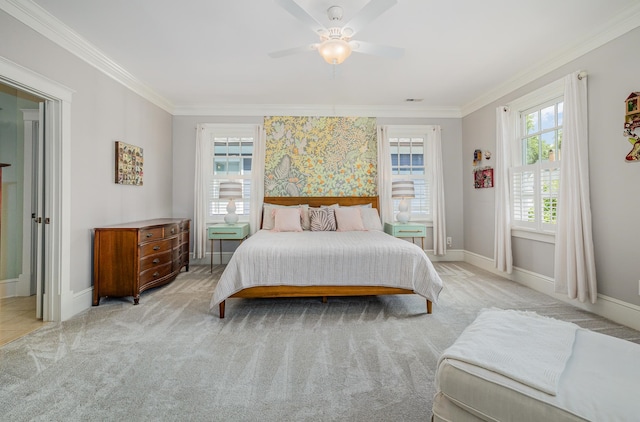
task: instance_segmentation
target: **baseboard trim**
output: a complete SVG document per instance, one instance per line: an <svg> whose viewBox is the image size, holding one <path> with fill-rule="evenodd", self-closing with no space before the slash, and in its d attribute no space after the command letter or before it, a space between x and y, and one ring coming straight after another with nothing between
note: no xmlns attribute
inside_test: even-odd
<svg viewBox="0 0 640 422"><path fill-rule="evenodd" d="M464 251L464 257L463 261L495 274L511 280L578 308L588 311L634 329L640 330L640 307L599 293L596 304L584 303L571 299L564 295L554 292L553 278L515 267L513 269L512 275L498 270L494 266L494 261L488 258L468 251Z"/></svg>
<svg viewBox="0 0 640 422"><path fill-rule="evenodd" d="M6 280L0 280L0 298L9 298L17 296L17 291L18 279L8 279Z"/></svg>
<svg viewBox="0 0 640 422"><path fill-rule="evenodd" d="M91 287L78 292L71 295L65 295L65 297L70 297L70 300L66 301L61 308L61 320L65 321L77 314L88 309L92 306L93 294L93 287Z"/></svg>
<svg viewBox="0 0 640 422"><path fill-rule="evenodd" d="M447 250L446 255L437 256L433 254L433 250L424 250L430 260L434 262L458 261L464 261L464 251L460 250Z"/></svg>

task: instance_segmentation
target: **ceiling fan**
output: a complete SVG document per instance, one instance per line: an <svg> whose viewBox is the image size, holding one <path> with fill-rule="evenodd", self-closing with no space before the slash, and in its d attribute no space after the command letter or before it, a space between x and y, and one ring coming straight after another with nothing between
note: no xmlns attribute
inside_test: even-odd
<svg viewBox="0 0 640 422"><path fill-rule="evenodd" d="M327 63L336 65L341 63L349 57L352 51L389 58L399 58L403 56L405 49L370 43L351 39L355 34L365 26L398 2L395 0L372 0L362 8L358 14L347 23L342 26L343 9L339 6L330 6L327 11L331 25L328 29L301 7L293 0L276 0L277 3L292 15L301 21L320 37L320 42L269 53L271 58L278 58L309 51L318 51Z"/></svg>

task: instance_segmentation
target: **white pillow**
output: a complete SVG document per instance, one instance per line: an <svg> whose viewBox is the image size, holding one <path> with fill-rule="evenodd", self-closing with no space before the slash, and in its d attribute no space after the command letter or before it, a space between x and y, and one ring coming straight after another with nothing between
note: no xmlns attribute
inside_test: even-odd
<svg viewBox="0 0 640 422"><path fill-rule="evenodd" d="M337 230L336 231L344 232L345 231L365 231L361 215L361 207L340 207L334 209L335 215L336 216Z"/></svg>
<svg viewBox="0 0 640 422"><path fill-rule="evenodd" d="M375 230L382 231L383 229L381 221L378 212L377 208L368 208L362 207L360 210L364 226L366 230Z"/></svg>
<svg viewBox="0 0 640 422"><path fill-rule="evenodd" d="M274 227L271 231L280 232L302 232L301 221L301 211L300 207L286 207L284 208L277 208L272 211L274 219Z"/></svg>

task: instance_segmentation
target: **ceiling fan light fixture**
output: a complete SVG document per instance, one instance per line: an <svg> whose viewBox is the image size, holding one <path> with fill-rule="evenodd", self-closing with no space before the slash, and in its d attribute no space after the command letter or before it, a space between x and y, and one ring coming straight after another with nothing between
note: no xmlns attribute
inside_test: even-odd
<svg viewBox="0 0 640 422"><path fill-rule="evenodd" d="M318 48L319 53L328 64L340 64L346 60L350 55L352 51L349 43L342 39L332 38L322 42Z"/></svg>

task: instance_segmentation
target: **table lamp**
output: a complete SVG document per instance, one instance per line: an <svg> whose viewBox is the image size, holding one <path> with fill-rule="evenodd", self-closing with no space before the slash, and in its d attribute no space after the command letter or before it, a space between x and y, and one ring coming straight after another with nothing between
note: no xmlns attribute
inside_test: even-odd
<svg viewBox="0 0 640 422"><path fill-rule="evenodd" d="M227 182L221 182L219 190L219 199L228 199L229 201L226 208L227 212L227 215L225 215L224 220L227 224L233 224L237 223L239 217L235 213L236 210L235 199L242 199L242 183L229 181Z"/></svg>
<svg viewBox="0 0 640 422"><path fill-rule="evenodd" d="M408 198L415 198L414 182L411 180L396 180L392 182L392 198L396 199L400 199L399 207L399 211L396 216L396 220L401 223L406 223L410 220L409 203Z"/></svg>

